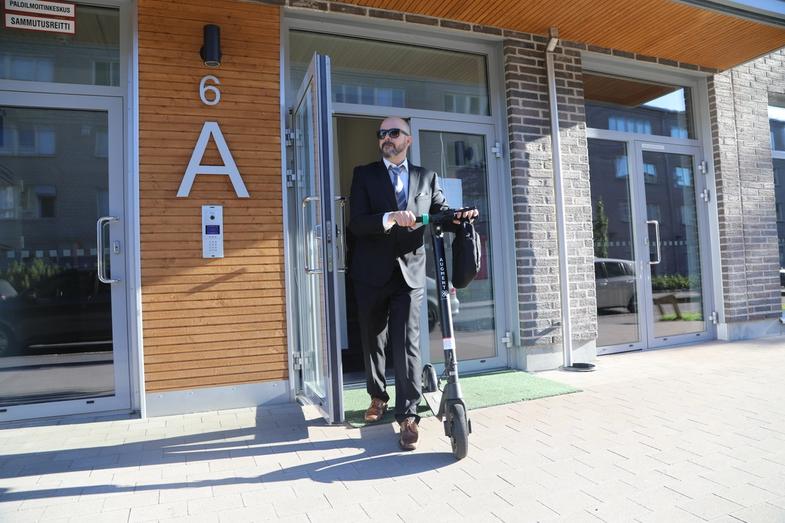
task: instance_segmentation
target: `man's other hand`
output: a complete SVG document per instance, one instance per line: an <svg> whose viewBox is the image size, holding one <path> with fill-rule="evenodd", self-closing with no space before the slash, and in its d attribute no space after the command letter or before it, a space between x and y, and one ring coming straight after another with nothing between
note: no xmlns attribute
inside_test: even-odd
<svg viewBox="0 0 785 523"><path fill-rule="evenodd" d="M467 219L472 223L479 215L479 211L476 209L468 210L468 211L456 212L454 221L452 222L456 224L460 224L460 218Z"/></svg>
<svg viewBox="0 0 785 523"><path fill-rule="evenodd" d="M413 227L416 223L416 218L413 212L406 210L401 211L395 211L390 214L388 219L393 221L396 224L401 227Z"/></svg>

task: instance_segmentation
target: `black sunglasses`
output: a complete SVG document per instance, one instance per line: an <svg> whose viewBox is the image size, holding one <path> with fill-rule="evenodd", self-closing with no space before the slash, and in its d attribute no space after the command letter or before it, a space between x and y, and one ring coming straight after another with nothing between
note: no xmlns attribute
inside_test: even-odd
<svg viewBox="0 0 785 523"><path fill-rule="evenodd" d="M393 128L389 129L381 129L377 131L377 138L382 141L387 135L392 139L397 139L401 133L409 137L409 133L401 129L397 128Z"/></svg>

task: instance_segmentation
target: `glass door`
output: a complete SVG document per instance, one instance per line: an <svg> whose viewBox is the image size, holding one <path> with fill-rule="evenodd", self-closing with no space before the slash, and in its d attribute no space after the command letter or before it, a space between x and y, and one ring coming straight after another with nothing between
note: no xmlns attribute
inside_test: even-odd
<svg viewBox="0 0 785 523"><path fill-rule="evenodd" d="M640 349L645 347L646 338L639 311L638 296L642 294L641 264L638 260L636 240L641 233L636 226L636 206L635 176L629 176L633 171L629 144L625 142L589 138L588 143L592 206L592 221L598 331L597 346L598 354Z"/></svg>
<svg viewBox="0 0 785 523"><path fill-rule="evenodd" d="M295 177L297 214L294 241L295 280L298 308L298 348L295 353L295 366L299 368L296 387L299 399L317 406L329 422L341 422L343 418L342 393L342 378L337 323L337 303L336 296L338 267L336 256L335 190L331 173L332 161L332 120L330 102L329 58L315 53L299 89L292 112L293 158Z"/></svg>
<svg viewBox="0 0 785 523"><path fill-rule="evenodd" d="M704 176L695 176L699 148L638 141L619 141L591 138L588 142L592 200L595 278L598 326L597 354L661 347L705 339L712 335L707 319L709 312L704 285L705 263L701 254L705 252L706 208Z"/></svg>
<svg viewBox="0 0 785 523"><path fill-rule="evenodd" d="M498 180L498 161L491 148L494 143L492 126L431 120L411 119L411 128L414 139L411 151L412 161L416 164L437 172L448 203L452 207L476 206L481 214L474 224L481 238L482 257L480 273L466 289L449 288L459 367L462 373L504 367L508 364L506 351L502 339L509 328L504 318L508 318L503 292L500 297L496 290L504 287L497 282L497 275L504 273L496 266L495 239L503 237L497 227L502 220L490 204L492 200L501 201L493 192L492 180ZM428 258L426 268L426 305L423 309L422 332L428 332L429 336L421 336L423 362L435 363L440 373L444 357L436 291L430 230L426 233L425 246ZM451 234L446 234L445 246L448 263L448 274L451 266Z"/></svg>
<svg viewBox="0 0 785 523"><path fill-rule="evenodd" d="M641 179L639 184L640 200L646 204L640 209L646 218L639 223L646 228L642 235L640 249L646 258L646 299L644 308L648 325L648 347L657 347L694 341L708 337L706 302L703 289L703 269L701 231L705 229L705 213L706 201L703 197L704 181L702 176L696 176L696 149L689 147L666 146L637 142L636 147Z"/></svg>
<svg viewBox="0 0 785 523"><path fill-rule="evenodd" d="M59 415L130 409L128 346L126 320L123 155L122 102L116 98L0 92L0 421Z"/></svg>

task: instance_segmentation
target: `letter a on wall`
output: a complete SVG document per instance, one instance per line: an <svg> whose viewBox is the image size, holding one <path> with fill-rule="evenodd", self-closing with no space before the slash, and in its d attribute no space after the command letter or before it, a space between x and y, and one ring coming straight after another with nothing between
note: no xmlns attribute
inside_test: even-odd
<svg viewBox="0 0 785 523"><path fill-rule="evenodd" d="M228 176L238 197L243 198L248 198L249 194L217 122L205 122L191 157L176 197L188 197L197 174L223 175ZM201 164L208 142L212 135L224 165L205 165Z"/></svg>

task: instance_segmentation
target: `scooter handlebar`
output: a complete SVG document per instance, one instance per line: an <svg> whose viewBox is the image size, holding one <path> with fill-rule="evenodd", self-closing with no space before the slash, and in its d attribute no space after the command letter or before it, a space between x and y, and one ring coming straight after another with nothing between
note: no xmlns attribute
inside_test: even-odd
<svg viewBox="0 0 785 523"><path fill-rule="evenodd" d="M429 224L440 225L451 223L456 219L455 215L460 212L472 211L476 209L476 207L463 207L465 208L453 209L446 209L434 214L424 214L421 216L416 217L416 223L422 223L425 225ZM461 221L468 221L464 218L461 218Z"/></svg>

